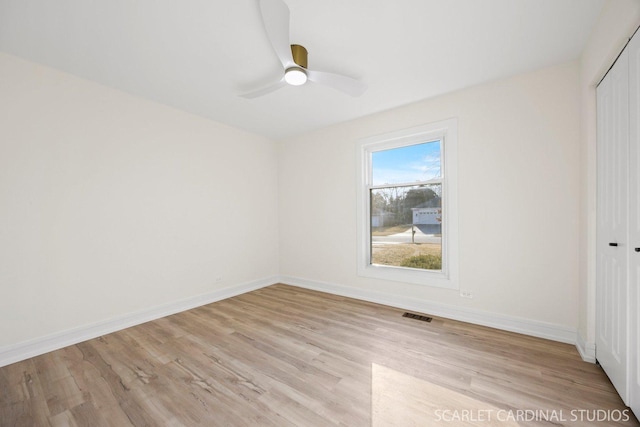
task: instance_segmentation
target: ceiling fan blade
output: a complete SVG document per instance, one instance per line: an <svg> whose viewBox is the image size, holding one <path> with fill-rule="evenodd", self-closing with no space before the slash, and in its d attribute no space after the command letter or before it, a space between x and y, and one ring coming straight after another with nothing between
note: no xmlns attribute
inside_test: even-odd
<svg viewBox="0 0 640 427"><path fill-rule="evenodd" d="M337 74L325 72L307 70L307 74L309 81L331 87L354 97L359 97L366 91L367 85L360 81L349 77Z"/></svg>
<svg viewBox="0 0 640 427"><path fill-rule="evenodd" d="M281 80L276 83L262 88L254 91L239 95L244 98L251 99L259 97L265 95L274 91L280 88L286 84L283 77Z"/></svg>
<svg viewBox="0 0 640 427"><path fill-rule="evenodd" d="M264 26L269 39L277 55L285 69L295 65L292 55L290 43L290 14L288 6L281 0L260 0L260 5Z"/></svg>

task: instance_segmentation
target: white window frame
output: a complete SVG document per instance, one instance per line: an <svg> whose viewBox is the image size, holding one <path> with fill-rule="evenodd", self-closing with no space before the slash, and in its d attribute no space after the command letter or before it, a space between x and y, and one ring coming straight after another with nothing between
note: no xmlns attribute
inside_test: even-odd
<svg viewBox="0 0 640 427"><path fill-rule="evenodd" d="M416 127L361 139L357 144L358 173L357 186L357 200L358 275L371 278L453 289L459 289L458 278L458 221L457 182L457 119L453 118ZM373 186L372 179L372 152L391 149L428 142L441 140L442 216L442 270L437 271L371 264L371 234L370 190Z"/></svg>

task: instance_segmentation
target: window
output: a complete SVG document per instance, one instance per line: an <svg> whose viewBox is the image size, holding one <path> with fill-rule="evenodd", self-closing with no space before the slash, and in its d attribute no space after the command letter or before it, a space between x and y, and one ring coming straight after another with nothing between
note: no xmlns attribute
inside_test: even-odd
<svg viewBox="0 0 640 427"><path fill-rule="evenodd" d="M445 121L361 140L358 145L359 168L358 195L358 274L364 276L396 281L457 289L457 236L456 149L457 124L455 119Z"/></svg>

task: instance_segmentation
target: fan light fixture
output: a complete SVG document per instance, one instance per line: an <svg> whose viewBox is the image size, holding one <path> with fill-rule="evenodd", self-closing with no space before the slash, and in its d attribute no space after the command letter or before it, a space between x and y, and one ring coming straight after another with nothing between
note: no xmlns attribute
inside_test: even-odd
<svg viewBox="0 0 640 427"><path fill-rule="evenodd" d="M251 99L268 94L286 85L300 86L310 82L327 86L343 92L354 97L362 95L368 86L358 80L343 75L319 71L308 68L308 52L302 45L290 44L290 11L284 0L259 0L260 9L266 34L284 70L284 76L279 77L277 81L259 89L240 95L245 98Z"/></svg>
<svg viewBox="0 0 640 427"><path fill-rule="evenodd" d="M307 75L303 69L297 67L293 67L286 70L284 78L289 85L298 86L305 84L307 80Z"/></svg>

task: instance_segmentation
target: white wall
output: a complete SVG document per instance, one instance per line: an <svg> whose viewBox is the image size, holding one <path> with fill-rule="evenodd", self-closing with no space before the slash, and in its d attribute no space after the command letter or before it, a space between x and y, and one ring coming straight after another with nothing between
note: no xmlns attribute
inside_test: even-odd
<svg viewBox="0 0 640 427"><path fill-rule="evenodd" d="M595 242L596 230L595 220L596 208L596 97L595 88L623 48L629 38L640 24L640 0L609 0L605 5L581 57L580 90L581 101L580 154L581 199L580 218L580 277L579 348L587 360L595 360L595 282L596 246Z"/></svg>
<svg viewBox="0 0 640 427"><path fill-rule="evenodd" d="M238 285L275 277L278 272L277 235L277 155L274 143L264 138L135 97L0 53L0 351L16 344L120 317Z"/></svg>
<svg viewBox="0 0 640 427"><path fill-rule="evenodd" d="M532 325L550 325L553 338L575 339L578 314L579 119L579 63L574 62L475 87L303 135L281 142L279 155L280 269L285 281L320 288L341 290L344 294L371 295L370 299L434 311L434 307L446 308L451 313L484 313L508 327L521 320ZM462 299L457 291L363 278L356 275L356 140L361 138L441 120L457 116L459 125L459 203L460 287L473 293L474 299Z"/></svg>

